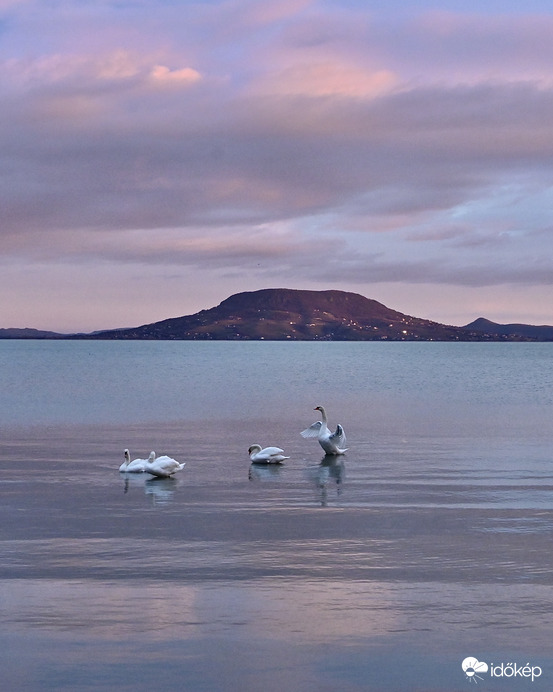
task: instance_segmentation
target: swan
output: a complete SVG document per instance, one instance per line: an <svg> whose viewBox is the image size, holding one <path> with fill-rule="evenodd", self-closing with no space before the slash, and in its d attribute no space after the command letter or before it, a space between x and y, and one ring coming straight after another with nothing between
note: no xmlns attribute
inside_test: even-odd
<svg viewBox="0 0 553 692"><path fill-rule="evenodd" d="M145 470L146 472L158 477L166 478L171 476L178 471L182 470L185 466L185 462L181 463L170 457L164 455L156 458L156 454L153 450L150 454Z"/></svg>
<svg viewBox="0 0 553 692"><path fill-rule="evenodd" d="M317 406L314 410L320 411L322 417L322 421L318 421L314 423L308 428L300 433L305 438L317 437L318 441L327 455L338 455L346 452L346 438L344 430L342 426L338 424L335 432L333 433L327 428L327 417L326 412L323 406Z"/></svg>
<svg viewBox="0 0 553 692"><path fill-rule="evenodd" d="M263 448L258 444L254 444L249 447L248 452L252 463L261 464L279 464L286 459L291 458L283 455L283 450L277 447L269 447Z"/></svg>
<svg viewBox="0 0 553 692"><path fill-rule="evenodd" d="M124 473L142 473L146 470L149 460L136 458L131 463L130 458L130 453L128 449L125 449L124 452L125 461L119 468L119 472Z"/></svg>

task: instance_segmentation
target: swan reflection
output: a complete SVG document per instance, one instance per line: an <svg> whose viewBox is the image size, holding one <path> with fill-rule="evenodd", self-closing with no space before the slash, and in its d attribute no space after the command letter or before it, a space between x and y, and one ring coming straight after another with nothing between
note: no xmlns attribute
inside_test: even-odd
<svg viewBox="0 0 553 692"><path fill-rule="evenodd" d="M171 501L177 486L177 480L172 477L155 477L144 482L145 494L151 498L153 505L166 505Z"/></svg>
<svg viewBox="0 0 553 692"><path fill-rule="evenodd" d="M252 463L249 468L248 477L250 481L275 481L280 478L281 468L282 468L280 464L269 464L261 465Z"/></svg>
<svg viewBox="0 0 553 692"><path fill-rule="evenodd" d="M139 477L126 477L124 484L124 493L128 493L132 487L139 487L143 488L145 495L151 499L153 505L165 505L171 502L174 493L178 484L177 480L172 477L152 477L145 479L144 474Z"/></svg>
<svg viewBox="0 0 553 692"><path fill-rule="evenodd" d="M345 465L342 459L332 455L326 455L317 467L311 467L308 472L312 481L318 492L322 506L326 506L328 501L328 492L329 488L336 484L336 494L340 497L342 490L342 485L345 479Z"/></svg>
<svg viewBox="0 0 553 692"><path fill-rule="evenodd" d="M126 475L124 478L124 494L128 493L130 489L134 487L138 488L138 487L142 488L144 486L145 478L145 474L135 474L133 475Z"/></svg>

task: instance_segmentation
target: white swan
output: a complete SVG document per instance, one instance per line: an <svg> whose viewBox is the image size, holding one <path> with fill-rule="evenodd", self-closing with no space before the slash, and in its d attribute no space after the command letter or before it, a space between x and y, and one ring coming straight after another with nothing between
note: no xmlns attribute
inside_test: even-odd
<svg viewBox="0 0 553 692"><path fill-rule="evenodd" d="M158 477L166 478L183 469L185 465L185 462L181 463L172 458L165 455L156 458L156 454L152 451L150 454L145 470L146 472Z"/></svg>
<svg viewBox="0 0 553 692"><path fill-rule="evenodd" d="M130 458L130 453L128 449L125 449L124 452L125 461L119 468L119 472L124 473L142 473L146 470L149 460L145 459L134 459L131 463Z"/></svg>
<svg viewBox="0 0 553 692"><path fill-rule="evenodd" d="M258 444L254 444L249 447L248 452L252 463L261 464L279 464L286 459L291 458L283 455L283 450L277 447L269 447L263 448Z"/></svg>
<svg viewBox="0 0 553 692"><path fill-rule="evenodd" d="M327 455L338 455L346 452L346 438L344 430L342 426L338 424L335 432L333 433L327 428L327 417L326 412L323 406L318 406L313 409L321 412L322 420L314 423L308 428L300 433L305 438L317 437L318 441Z"/></svg>

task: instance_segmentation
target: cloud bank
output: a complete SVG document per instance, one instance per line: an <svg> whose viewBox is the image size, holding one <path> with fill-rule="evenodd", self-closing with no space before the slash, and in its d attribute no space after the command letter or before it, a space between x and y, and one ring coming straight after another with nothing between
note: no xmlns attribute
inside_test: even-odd
<svg viewBox="0 0 553 692"><path fill-rule="evenodd" d="M60 267L81 268L91 284L109 269L127 277L140 270L145 283L166 280L166 292L178 296L181 314L209 306L216 285L223 300L229 291L278 285L315 288L340 287L382 299L375 291L393 285L416 291L418 285L459 287L458 299L470 288L534 287L545 306L553 281L550 160L553 154L553 13L539 3L483 13L477 3L445 3L439 12L421 2L379 10L366 3L296 0L137 3L13 0L0 3L0 86L1 206L0 260L12 275L11 311L0 304L3 326L21 314L32 320L26 283L32 282L46 304ZM80 293L77 288L69 314L78 314ZM196 280L199 271L211 283L208 291ZM107 305L104 323L89 328L112 326Z"/></svg>

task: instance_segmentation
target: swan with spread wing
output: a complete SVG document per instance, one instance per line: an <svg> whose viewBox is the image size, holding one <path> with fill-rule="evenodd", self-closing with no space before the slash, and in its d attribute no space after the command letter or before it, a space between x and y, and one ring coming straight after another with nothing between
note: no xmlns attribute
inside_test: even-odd
<svg viewBox="0 0 553 692"><path fill-rule="evenodd" d="M305 438L317 438L321 446L327 455L339 455L347 452L346 443L346 436L342 425L338 424L334 433L330 431L327 424L327 415L323 406L318 406L313 410L318 410L321 414L322 420L314 423L308 428L300 433Z"/></svg>

